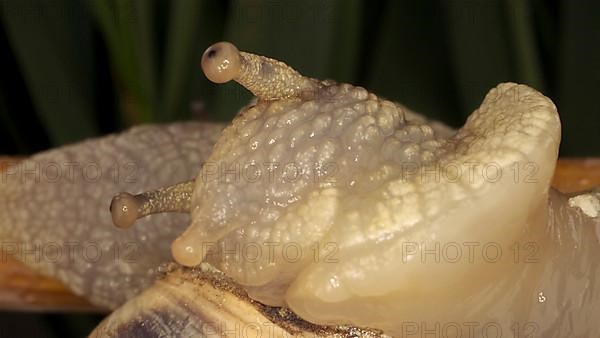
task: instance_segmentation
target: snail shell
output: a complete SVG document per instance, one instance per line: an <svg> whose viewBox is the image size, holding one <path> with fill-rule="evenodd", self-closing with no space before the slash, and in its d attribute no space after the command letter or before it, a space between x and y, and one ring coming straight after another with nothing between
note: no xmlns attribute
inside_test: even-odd
<svg viewBox="0 0 600 338"><path fill-rule="evenodd" d="M206 265L193 268L177 267L171 266L171 270L151 287L111 314L91 333L89 337L209 337L226 335L240 337L346 337L389 338L379 330L359 328L348 326L321 326L304 321L288 309L267 306L248 298L244 290L222 273Z"/></svg>

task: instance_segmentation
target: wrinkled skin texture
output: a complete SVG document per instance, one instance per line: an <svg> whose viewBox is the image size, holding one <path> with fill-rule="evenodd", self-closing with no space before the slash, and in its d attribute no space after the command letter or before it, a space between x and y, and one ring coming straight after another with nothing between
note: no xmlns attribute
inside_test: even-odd
<svg viewBox="0 0 600 338"><path fill-rule="evenodd" d="M360 87L302 78L298 81L318 92L271 102L258 100L242 111L223 133L212 150L206 151L210 141L194 143L191 150L203 149L191 162L197 166L205 157L209 164L261 163L338 164L337 180L302 180L290 186L276 174L274 181L230 180L224 174L208 180L205 166L197 177L192 202L192 225L173 243L174 259L185 265L197 265L205 258L226 273L225 283L215 271L202 276L192 270L175 270L110 316L97 331L101 335L108 328L124 328L123 335L147 334L141 327L153 327L152 332L163 333L172 325L195 335L208 334L203 323L217 322L247 324L265 316L265 308L249 307L240 312L227 297L233 294L244 303L253 302L239 294L239 290L266 304L287 306L303 319L321 325L334 323L333 330L310 331L317 335L353 335L336 331L339 325L375 328L391 335L424 334L421 330L437 325L483 335L491 325L511 334L551 336L592 336L600 331L594 319L600 304L596 283L599 221L589 209L550 189L560 138L560 125L556 108L550 100L527 86L505 83L489 92L482 104L457 133L430 124L396 104L376 97ZM137 224L129 238L138 241L146 253L141 264L116 264L102 260L97 268L87 264L30 264L62 279L97 303L113 306L146 288L158 264L168 259L166 243L155 243L159 238L169 242L182 228L151 228L168 221L151 217L146 225ZM23 208L33 196L68 192L60 187L46 185L32 195L31 186L16 181L3 185L7 219L2 223L9 239L25 242L64 240L73 234L96 241L109 241L124 235L116 230L96 230L95 219L110 223L99 217L96 209L75 208L76 214L57 227L64 230L51 232L37 229L74 204L44 197L36 205L55 203L52 208L37 210ZM325 261L333 253L324 249L314 260L287 261L278 250L272 261L245 261L242 253L221 250L227 244L263 244L274 241L282 245L294 243L307 250L314 243L335 243L335 262ZM162 177L178 178L149 188L190 178L190 173L161 173L165 155L183 154L169 136L154 143L156 129L151 141L133 142L137 137L123 138L124 160L132 158L153 168L152 184ZM504 252L495 260L484 254L456 260L445 254L438 258L420 255L424 248L462 244L466 243L480 247L490 243ZM255 92L288 93L282 83L250 79ZM443 176L451 164L476 168L457 179ZM126 283L119 286L132 288L112 299L110 283ZM134 158L140 145L156 152L156 157ZM90 279L90 270L107 271L105 283ZM218 126L212 126L210 137L196 136L199 140L216 140ZM277 327L285 327L285 319L265 318ZM251 74L270 76L261 63ZM108 188L136 192L142 187L120 187L113 184ZM203 241L215 244L216 251L206 252ZM85 196L82 188L65 196ZM491 163L495 172L481 171ZM210 281L212 288L196 287ZM102 148L87 144L98 154ZM185 138L185 132L168 134ZM229 285L241 284L233 292Z"/></svg>
<svg viewBox="0 0 600 338"><path fill-rule="evenodd" d="M599 223L575 208L568 206L567 197L554 191L549 198L549 218L545 232L546 240L553 248L552 261L535 280L552 281L552 287L544 290L549 302L543 305L545 310L537 313L537 318L530 319L537 323L554 323L546 327L528 326L524 332L529 334L533 328L546 336L562 336L577 332L582 336L596 332L592 321L593 317L578 315L597 311L597 292L586 285L594 285L598 269L596 256L597 238L595 231ZM107 215L106 202L99 213L94 207L86 212L81 210L80 218L90 219L104 213L103 223L63 222L57 228L68 226L73 227L83 226L83 230L73 233L78 235L55 234L55 240L65 241L65 235L69 241L83 236L82 241L87 241L88 236L94 237L96 232L108 232L110 241L128 242L133 240L140 244L140 237L147 236L147 229L155 224L148 219L142 220L145 224L129 231L125 231L113 228ZM87 289L81 294L97 304L113 307L121 303L136 293L128 288L127 283L121 288L111 288L110 284L125 282L120 271L113 273L114 262L107 262L113 265L107 265L102 276L103 283L99 288L104 291L100 292ZM136 280L140 288L149 285L154 277L145 275L143 265L151 266L169 259L168 243L162 245L158 242L150 244L142 249L141 253L153 253L139 256L140 263L131 265L131 274ZM91 276L84 273L80 275L67 264L56 264L48 268L43 263L35 264L28 260L24 261L35 269L58 278L65 273L61 269L67 269L67 277L74 273L77 279ZM112 191L105 193L109 197L119 190L138 191L147 190L157 186L153 181L143 181L138 189L120 183L115 186L112 179L104 183L109 184ZM195 139L208 145L210 140L205 141L206 134L197 134L194 130L203 126L197 123L189 123L190 129L177 126L180 138ZM98 141L108 143L104 139L50 152L53 156L63 157L62 152L68 153L75 149L88 149ZM98 334L103 334L114 330L132 328L117 320L99 328ZM132 131L121 135L109 136L107 140L122 138L138 146L145 143L156 144L146 138L135 141L131 139ZM526 277L508 276L497 282L513 290L515 282L522 281ZM9 227L7 221L2 231L17 232L16 226L22 226L20 231L26 233L32 228L24 224L14 223ZM140 311L145 313L157 304L143 300L138 300ZM163 230L169 233L164 239L171 241L183 228L175 227ZM498 296L491 294L490 299L504 299L509 308L510 303L499 287ZM75 155L82 162L91 161L85 154L94 154L91 152L82 152ZM170 215L163 219L176 227L174 220L181 218L185 221L186 217L174 217ZM59 162L54 158L46 157L48 153L43 153L30 159L46 158L50 161ZM100 204L108 199L101 195L98 200L88 200L90 204ZM74 290L79 290L68 277L62 280ZM202 327L201 321L193 320L184 325ZM212 125L214 135L219 134L222 126ZM530 286L524 289L529 290L529 296L534 295L537 288ZM165 180L163 184L174 183L186 177L182 174L181 179ZM582 305L590 307L590 311L581 312L578 308ZM200 158L189 162L199 165L204 160ZM213 332L213 326L208 326L206 334ZM159 316L153 320L166 320L165 316ZM33 218L40 213L31 212L30 217ZM48 231L41 234L47 236L55 231ZM195 156L193 146L189 156ZM412 326L407 324L406 329L411 330ZM65 206L56 206L63 211ZM534 302L531 306L540 306ZM155 261L155 256L162 257ZM520 323L528 323L522 319ZM6 208L3 215L7 215ZM575 321L581 321L578 325Z"/></svg>
<svg viewBox="0 0 600 338"><path fill-rule="evenodd" d="M339 164L335 182L300 180L288 185L281 176L252 182L219 176L215 180L201 173L196 182L192 225L183 236L189 246L218 242L220 251L207 256L208 260L245 287L251 297L267 304L288 306L303 318L316 323L350 323L354 325L380 328L394 335L400 335L411 326L398 325L398 317L409 323L463 323L467 321L479 322L478 333L489 321L507 331L515 324L525 333L535 330L545 335L565 333L586 335L597 330L590 317L581 316L556 327L557 314L572 310L558 299L540 300L567 280L574 262L555 263L566 247L554 244L564 238L565 216L574 212L558 201L549 209L549 188L560 140L560 126L555 106L541 94L525 86L502 84L488 94L481 107L471 115L465 126L453 136L439 135L427 126L411 120L403 121L403 109L370 96L361 89L342 85L334 96L318 95L323 101L257 104L244 111L224 132L208 162L245 165L249 159L258 162ZM504 252L500 260L491 262L482 256L454 261L417 258L406 261L406 243L424 244L424 248L468 243L479 247L491 243ZM336 262L327 262L332 252L324 252L317 261L307 260L290 262L275 248L274 255L263 255L257 260L244 259L244 250L232 250L237 243L244 247L257 243L266 247L266 243L297 244L307 253L312 243L336 243ZM454 164L474 163L476 169L491 164L505 175L475 171L459 180L445 179L439 168ZM586 254L593 255L598 249L597 237L587 237ZM403 176L404 164L416 164L420 171L408 177ZM581 292L575 287L559 297L571 298ZM588 261L588 276L594 281L595 265ZM586 226L583 217L579 223L593 233L593 220ZM597 304L598 295L591 290L588 296ZM435 172L442 178L420 175ZM572 277L573 284L586 283ZM520 174L511 173L511 169L521 170Z"/></svg>
<svg viewBox="0 0 600 338"><path fill-rule="evenodd" d="M63 281L77 294L84 296L94 304L113 309L149 286L154 279L159 265L170 260L169 244L189 221L189 216L182 214L157 214L140 221L145 226L125 231L113 227L107 204L117 191L139 192L189 179L195 175L208 155L223 126L215 123L188 122L162 126L140 126L118 135L112 135L40 153L18 163L4 164L0 186L0 231L4 249L8 253L16 251L16 257L34 269ZM27 254L27 249L37 252Z"/></svg>

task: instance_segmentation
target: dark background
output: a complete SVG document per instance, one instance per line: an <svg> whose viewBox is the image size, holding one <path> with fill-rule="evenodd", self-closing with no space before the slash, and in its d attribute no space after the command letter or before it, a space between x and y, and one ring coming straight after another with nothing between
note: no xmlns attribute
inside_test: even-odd
<svg viewBox="0 0 600 338"><path fill-rule="evenodd" d="M215 86L205 79L198 66L201 54L208 45L219 40L229 40L243 50L278 58L308 76L358 84L382 96L402 102L413 109L457 127L479 104L485 93L499 82L510 81L525 83L543 92L557 103L563 124L562 156L600 156L600 2L577 0L453 0L443 1L391 0L217 1L171 0L0 0L0 154L29 154L52 147L123 129L135 124L191 119L229 120L251 96L235 84ZM0 317L0 337L36 329L50 337L80 336L101 317L48 315L41 316L3 313Z"/></svg>
<svg viewBox="0 0 600 338"><path fill-rule="evenodd" d="M0 0L2 16L0 28L0 154L28 154L54 146L120 130L134 124L198 118L229 120L251 96L235 84L215 86L205 79L198 66L202 51L214 41L231 40L238 48L283 60L306 75L359 84L378 94L401 102L418 111L456 126L461 124L490 88L503 81L521 82L540 90L557 103L564 127L562 156L600 156L600 110L600 5L599 1L484 0L390 1L328 0L255 1L133 0Z"/></svg>

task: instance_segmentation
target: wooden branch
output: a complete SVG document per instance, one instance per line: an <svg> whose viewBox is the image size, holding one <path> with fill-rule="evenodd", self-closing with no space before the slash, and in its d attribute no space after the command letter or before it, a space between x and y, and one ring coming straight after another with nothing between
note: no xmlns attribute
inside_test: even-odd
<svg viewBox="0 0 600 338"><path fill-rule="evenodd" d="M103 310L92 305L84 299L71 293L62 283L34 272L16 260L10 258L4 261L0 260L0 310L9 309L23 311L84 311L103 312ZM573 192L588 189L600 185L600 158L568 158L559 160L552 185L564 192ZM16 159L0 158L0 164L9 160L14 161Z"/></svg>
<svg viewBox="0 0 600 338"><path fill-rule="evenodd" d="M560 191L567 193L587 190L600 185L600 158L560 158L555 171L553 186Z"/></svg>
<svg viewBox="0 0 600 338"><path fill-rule="evenodd" d="M87 312L99 312L106 311L92 305L83 298L75 295L66 288L61 282L54 279L40 275L30 269L20 262L10 257L2 257L4 258L0 263L0 310L31 311L49 312L54 311Z"/></svg>

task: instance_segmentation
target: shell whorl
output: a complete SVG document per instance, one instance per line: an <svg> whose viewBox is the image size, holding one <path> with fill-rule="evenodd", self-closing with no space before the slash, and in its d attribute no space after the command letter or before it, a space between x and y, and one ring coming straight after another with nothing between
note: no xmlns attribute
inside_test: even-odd
<svg viewBox="0 0 600 338"><path fill-rule="evenodd" d="M254 301L248 297L243 289L222 273L206 265L194 268L177 267L173 264L164 268L169 271L164 278L157 280L154 285L108 316L92 333L90 337L108 336L123 337L180 337L204 337L232 335L238 337L329 337L348 338L353 337L376 338L391 338L379 330L349 326L331 325L319 325L304 321L288 309L270 307Z"/></svg>

